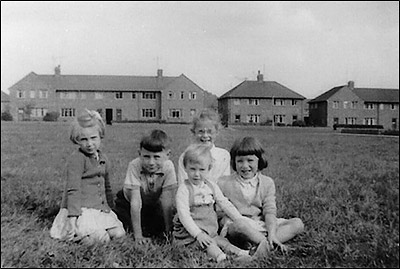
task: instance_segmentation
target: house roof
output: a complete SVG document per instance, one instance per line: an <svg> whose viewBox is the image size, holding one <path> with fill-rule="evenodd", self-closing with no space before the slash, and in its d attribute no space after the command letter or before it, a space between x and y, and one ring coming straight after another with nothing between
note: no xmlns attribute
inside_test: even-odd
<svg viewBox="0 0 400 269"><path fill-rule="evenodd" d="M12 86L10 89L17 88L20 83L29 80L30 85L46 85L57 90L74 90L97 91L101 90L108 91L116 90L121 91L143 90L154 91L160 91L175 80L178 84L181 78L191 81L183 74L177 77L170 77L164 76L160 77L152 76L127 76L105 75L39 75L31 72L24 78ZM192 80L191 82L198 87Z"/></svg>
<svg viewBox="0 0 400 269"><path fill-rule="evenodd" d="M276 82L274 81L244 81L221 96L219 99L230 98L282 98L301 99L305 99L305 97Z"/></svg>
<svg viewBox="0 0 400 269"><path fill-rule="evenodd" d="M399 102L399 89L371 88L354 88L353 91L359 98L366 102L387 103L394 103ZM348 88L347 84L342 86L337 86L315 98L309 101L309 103L321 102L326 101L329 99L340 90L344 88Z"/></svg>
<svg viewBox="0 0 400 269"><path fill-rule="evenodd" d="M9 102L10 100L10 96L6 93L2 91L1 92L1 102Z"/></svg>

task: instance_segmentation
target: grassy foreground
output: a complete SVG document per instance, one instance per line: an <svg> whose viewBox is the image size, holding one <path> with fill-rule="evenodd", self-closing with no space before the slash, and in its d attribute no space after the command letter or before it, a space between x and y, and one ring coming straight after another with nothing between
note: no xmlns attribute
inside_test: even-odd
<svg viewBox="0 0 400 269"><path fill-rule="evenodd" d="M68 139L69 124L46 122L1 122L1 267L122 267L224 267L326 267L399 267L399 137L342 135L323 128L306 128L284 127L273 130L269 127L229 127L221 131L216 144L229 150L235 138L250 135L258 137L266 148L270 166L262 172L276 180L278 217L298 217L302 219L306 229L304 233L286 244L294 249L286 256L279 252L273 252L266 258L245 263L229 260L222 264L218 264L208 258L206 254L175 247L165 240L156 239L149 246L137 246L131 236L105 244L87 247L72 243L59 242L50 238L49 231L52 222L58 211L62 191L65 160L75 147ZM178 157L190 141L190 125L144 124L131 124L108 125L102 147L114 164L113 191L117 191L122 187L128 162L136 157L139 141L144 132L154 128L164 129L173 139L173 149L171 158L176 166Z"/></svg>

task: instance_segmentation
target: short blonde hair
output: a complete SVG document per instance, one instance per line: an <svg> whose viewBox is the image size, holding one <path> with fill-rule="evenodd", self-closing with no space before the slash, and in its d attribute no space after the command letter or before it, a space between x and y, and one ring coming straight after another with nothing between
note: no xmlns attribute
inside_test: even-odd
<svg viewBox="0 0 400 269"><path fill-rule="evenodd" d="M206 108L201 111L200 112L197 116L193 118L191 131L194 133L195 131L195 129L199 122L207 120L213 121L215 126L215 129L218 131L220 129L221 125L220 117L218 113L214 110L209 108Z"/></svg>
<svg viewBox="0 0 400 269"><path fill-rule="evenodd" d="M203 144L191 144L186 150L183 157L183 162L185 169L188 163L192 163L196 164L201 163L201 160L209 160L209 169L211 169L213 165L214 161L214 160L211 153L211 146Z"/></svg>
<svg viewBox="0 0 400 269"><path fill-rule="evenodd" d="M85 109L85 111L72 122L71 127L70 135L70 139L74 144L78 144L78 140L81 133L81 130L84 128L94 127L98 127L99 134L100 138L103 138L105 134L105 125L103 120L99 113L97 111Z"/></svg>

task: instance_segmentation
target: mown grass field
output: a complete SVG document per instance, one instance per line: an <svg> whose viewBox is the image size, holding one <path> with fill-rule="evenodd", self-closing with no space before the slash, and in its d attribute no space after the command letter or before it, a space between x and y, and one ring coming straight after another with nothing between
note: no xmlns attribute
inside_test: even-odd
<svg viewBox="0 0 400 269"><path fill-rule="evenodd" d="M180 267L257 267L261 268L270 267L399 267L399 137L343 135L334 132L330 129L284 127L273 130L269 127L229 127L221 131L216 145L229 149L235 138L250 135L258 137L266 148L270 166L263 171L275 180L277 191L278 217L298 217L302 219L306 229L304 233L287 243L293 249L287 256L277 251L265 258L245 263L229 260L222 265L210 260L205 253L192 252L188 249L176 248L166 241L157 239L147 246L138 246L131 237L92 247L56 241L49 237L49 230L59 207L64 179L63 175L66 158L76 148L68 139L69 124L63 123L40 122L1 122L1 267ZM143 133L154 128L164 129L173 139L173 149L171 158L176 166L178 157L190 141L190 125L131 124L108 125L102 147L114 164L113 191L117 191L122 187L128 162L137 156L139 140Z"/></svg>

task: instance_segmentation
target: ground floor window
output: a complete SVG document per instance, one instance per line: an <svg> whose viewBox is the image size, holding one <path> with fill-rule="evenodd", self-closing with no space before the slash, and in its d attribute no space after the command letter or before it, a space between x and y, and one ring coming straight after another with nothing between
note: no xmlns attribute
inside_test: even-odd
<svg viewBox="0 0 400 269"><path fill-rule="evenodd" d="M169 109L169 117L172 118L181 118L182 116L182 110L180 109Z"/></svg>
<svg viewBox="0 0 400 269"><path fill-rule="evenodd" d="M365 118L364 120L364 124L367 125L375 125L376 123L376 122L375 118Z"/></svg>
<svg viewBox="0 0 400 269"><path fill-rule="evenodd" d="M247 115L247 122L250 123L259 123L260 121L260 115L254 114L251 114Z"/></svg>
<svg viewBox="0 0 400 269"><path fill-rule="evenodd" d="M346 117L345 120L345 124L352 124L352 125L356 124L357 120L357 118L353 117Z"/></svg>
<svg viewBox="0 0 400 269"><path fill-rule="evenodd" d="M75 117L75 108L61 108L61 111L60 116L63 117Z"/></svg>
<svg viewBox="0 0 400 269"><path fill-rule="evenodd" d="M142 117L145 118L155 118L156 116L156 110L154 109L142 109Z"/></svg>
<svg viewBox="0 0 400 269"><path fill-rule="evenodd" d="M47 108L33 108L31 112L31 116L34 117L41 117L45 116L48 110Z"/></svg>
<svg viewBox="0 0 400 269"><path fill-rule="evenodd" d="M240 123L241 121L241 116L239 115L235 115L235 121L236 123Z"/></svg>
<svg viewBox="0 0 400 269"><path fill-rule="evenodd" d="M285 115L281 115L277 114L279 115L274 115L274 122L277 123L285 123Z"/></svg>
<svg viewBox="0 0 400 269"><path fill-rule="evenodd" d="M122 121L122 109L116 109L116 121Z"/></svg>

